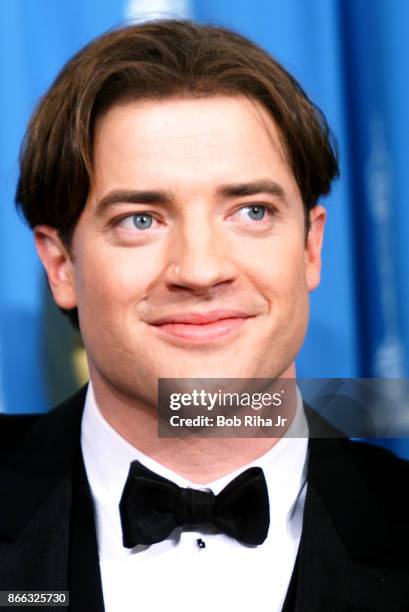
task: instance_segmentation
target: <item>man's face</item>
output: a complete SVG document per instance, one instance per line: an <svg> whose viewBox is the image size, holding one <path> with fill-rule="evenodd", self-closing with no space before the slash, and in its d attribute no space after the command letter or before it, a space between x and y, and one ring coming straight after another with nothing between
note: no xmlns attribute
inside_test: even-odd
<svg viewBox="0 0 409 612"><path fill-rule="evenodd" d="M261 378L294 375L293 361L303 342L308 320L308 292L319 283L320 254L325 212L319 205L312 212L310 238L305 242L305 222L302 200L277 130L267 111L246 97L217 97L202 99L177 98L160 101L145 100L114 106L97 123L94 154L95 180L73 236L71 260L50 228L40 227L35 231L38 249L48 272L54 297L62 308L78 307L81 330L92 376L132 397L152 398L158 377L192 377ZM195 324L192 313L217 319L209 324ZM179 323L159 323L164 319L178 318Z"/></svg>

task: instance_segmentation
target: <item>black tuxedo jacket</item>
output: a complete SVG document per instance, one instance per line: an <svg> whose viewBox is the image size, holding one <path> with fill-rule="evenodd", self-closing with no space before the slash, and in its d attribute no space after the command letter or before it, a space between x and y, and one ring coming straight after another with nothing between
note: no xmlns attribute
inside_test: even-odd
<svg viewBox="0 0 409 612"><path fill-rule="evenodd" d="M297 561L286 603L286 611L299 612L409 612L409 519L408 504L409 464L385 450L346 439L311 439L309 443L308 484L302 533ZM91 500L80 451L80 427L86 386L75 395L46 415L0 415L0 590L70 590L70 609L77 611L104 612ZM310 408L306 412L311 433L323 426L321 418ZM137 610L137 577L135 577L135 594Z"/></svg>

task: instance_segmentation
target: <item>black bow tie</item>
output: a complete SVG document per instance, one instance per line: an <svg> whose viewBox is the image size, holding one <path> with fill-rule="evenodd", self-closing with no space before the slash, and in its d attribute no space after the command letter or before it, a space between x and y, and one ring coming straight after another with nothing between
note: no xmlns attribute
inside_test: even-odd
<svg viewBox="0 0 409 612"><path fill-rule="evenodd" d="M149 470L137 461L132 461L119 506L122 525L124 547L131 548L138 544L149 545L165 540L176 527L187 525L210 525L245 544L260 545L266 539L269 526L269 508L268 493L264 474L261 468L255 467L248 469L235 478L217 496L210 492L181 487Z"/></svg>

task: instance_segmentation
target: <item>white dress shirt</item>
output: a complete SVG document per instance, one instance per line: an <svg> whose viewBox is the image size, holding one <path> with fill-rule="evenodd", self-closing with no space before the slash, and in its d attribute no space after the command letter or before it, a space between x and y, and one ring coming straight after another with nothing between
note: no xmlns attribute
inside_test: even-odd
<svg viewBox="0 0 409 612"><path fill-rule="evenodd" d="M223 611L248 612L252 609L262 612L281 612L292 573L299 545L307 484L306 479L308 428L299 391L296 415L286 435L261 457L231 473L205 485L194 484L150 458L123 439L105 420L98 409L90 381L87 393L81 429L81 444L85 467L93 498L104 603L106 612L152 612ZM247 546L224 534L180 529L174 531L165 541L149 546L139 545L130 550L122 546L122 532L118 505L128 473L130 462L138 460L149 469L181 486L213 491L216 495L237 475L250 467L258 466L263 469L267 484L270 507L270 525L267 538L261 546ZM289 437L295 428L305 433L304 437ZM200 538L205 542L205 547L200 549L196 541Z"/></svg>

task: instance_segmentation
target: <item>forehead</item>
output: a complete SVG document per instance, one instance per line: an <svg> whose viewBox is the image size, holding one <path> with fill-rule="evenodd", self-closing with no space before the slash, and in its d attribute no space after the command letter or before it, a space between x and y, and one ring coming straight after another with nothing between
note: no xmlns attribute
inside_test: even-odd
<svg viewBox="0 0 409 612"><path fill-rule="evenodd" d="M98 191L111 187L112 182L129 183L137 180L169 183L203 186L216 182L224 183L230 180L253 180L259 178L269 178L285 181L287 189L298 191L292 171L288 164L280 132L268 111L256 101L243 96L217 96L204 98L172 98L161 100L144 100L115 105L97 122L94 145L94 168Z"/></svg>

